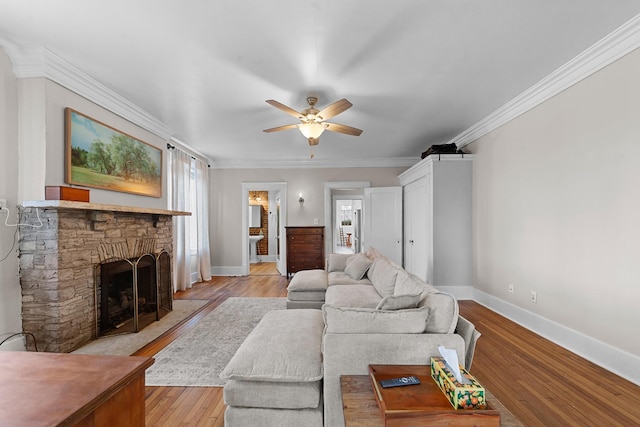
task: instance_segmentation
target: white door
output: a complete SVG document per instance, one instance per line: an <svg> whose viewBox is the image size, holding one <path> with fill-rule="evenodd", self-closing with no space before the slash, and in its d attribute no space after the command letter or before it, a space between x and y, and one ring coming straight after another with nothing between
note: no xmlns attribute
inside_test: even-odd
<svg viewBox="0 0 640 427"><path fill-rule="evenodd" d="M362 246L365 251L371 247L377 249L378 251L398 264L402 266L402 187L373 187L375 188L364 188L365 200L365 205L363 215L363 222L364 230Z"/></svg>
<svg viewBox="0 0 640 427"><path fill-rule="evenodd" d="M429 214L428 205L429 201L427 192L428 186L428 182L427 177L423 177L404 186L404 266L407 271L415 275L423 280L427 281L428 265L427 261L428 247L428 234Z"/></svg>

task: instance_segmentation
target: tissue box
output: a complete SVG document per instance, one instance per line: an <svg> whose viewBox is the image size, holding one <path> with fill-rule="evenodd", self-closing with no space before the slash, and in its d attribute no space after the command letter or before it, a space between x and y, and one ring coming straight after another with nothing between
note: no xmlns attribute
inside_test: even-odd
<svg viewBox="0 0 640 427"><path fill-rule="evenodd" d="M486 409L487 405L485 391L482 385L470 374L460 365L461 376L469 380L470 384L465 384L458 382L454 375L446 365L443 358L431 358L431 376L452 405L456 409Z"/></svg>

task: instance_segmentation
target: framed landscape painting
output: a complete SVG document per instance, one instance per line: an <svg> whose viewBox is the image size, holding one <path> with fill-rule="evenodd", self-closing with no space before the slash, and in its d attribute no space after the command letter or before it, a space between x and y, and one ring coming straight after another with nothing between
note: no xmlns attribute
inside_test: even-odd
<svg viewBox="0 0 640 427"><path fill-rule="evenodd" d="M76 111L70 108L65 108L66 182L70 184L136 194L153 197L162 197L162 151L157 148Z"/></svg>

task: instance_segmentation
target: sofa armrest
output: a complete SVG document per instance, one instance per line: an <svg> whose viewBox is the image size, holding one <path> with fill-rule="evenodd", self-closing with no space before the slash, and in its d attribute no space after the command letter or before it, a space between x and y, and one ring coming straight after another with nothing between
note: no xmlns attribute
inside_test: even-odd
<svg viewBox="0 0 640 427"><path fill-rule="evenodd" d="M471 367L476 345L478 338L482 335L475 328L474 324L470 322L462 316L458 316L457 326L455 332L464 338L465 344L465 356L463 364L468 371Z"/></svg>
<svg viewBox="0 0 640 427"><path fill-rule="evenodd" d="M431 357L440 357L437 346L441 346L456 350L460 361L464 361L465 349L465 342L459 334L343 334L325 333L323 346L324 384L325 425L332 426L344 426L340 382L340 375L367 375L369 364L428 365Z"/></svg>

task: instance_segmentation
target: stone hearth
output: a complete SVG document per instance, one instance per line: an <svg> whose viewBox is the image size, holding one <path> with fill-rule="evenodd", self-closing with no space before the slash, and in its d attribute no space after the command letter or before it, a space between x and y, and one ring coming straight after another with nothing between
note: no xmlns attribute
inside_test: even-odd
<svg viewBox="0 0 640 427"><path fill-rule="evenodd" d="M172 257L172 215L190 215L184 212L62 201L23 202L20 212L21 223L39 224L38 215L43 224L41 228L21 227L19 248L20 254L20 280L22 291L22 313L23 331L35 334L39 351L56 352L70 352L96 337L95 269L103 261L105 248L137 248L142 242L155 241L155 250L164 250ZM34 350L32 340L27 338L28 350Z"/></svg>

